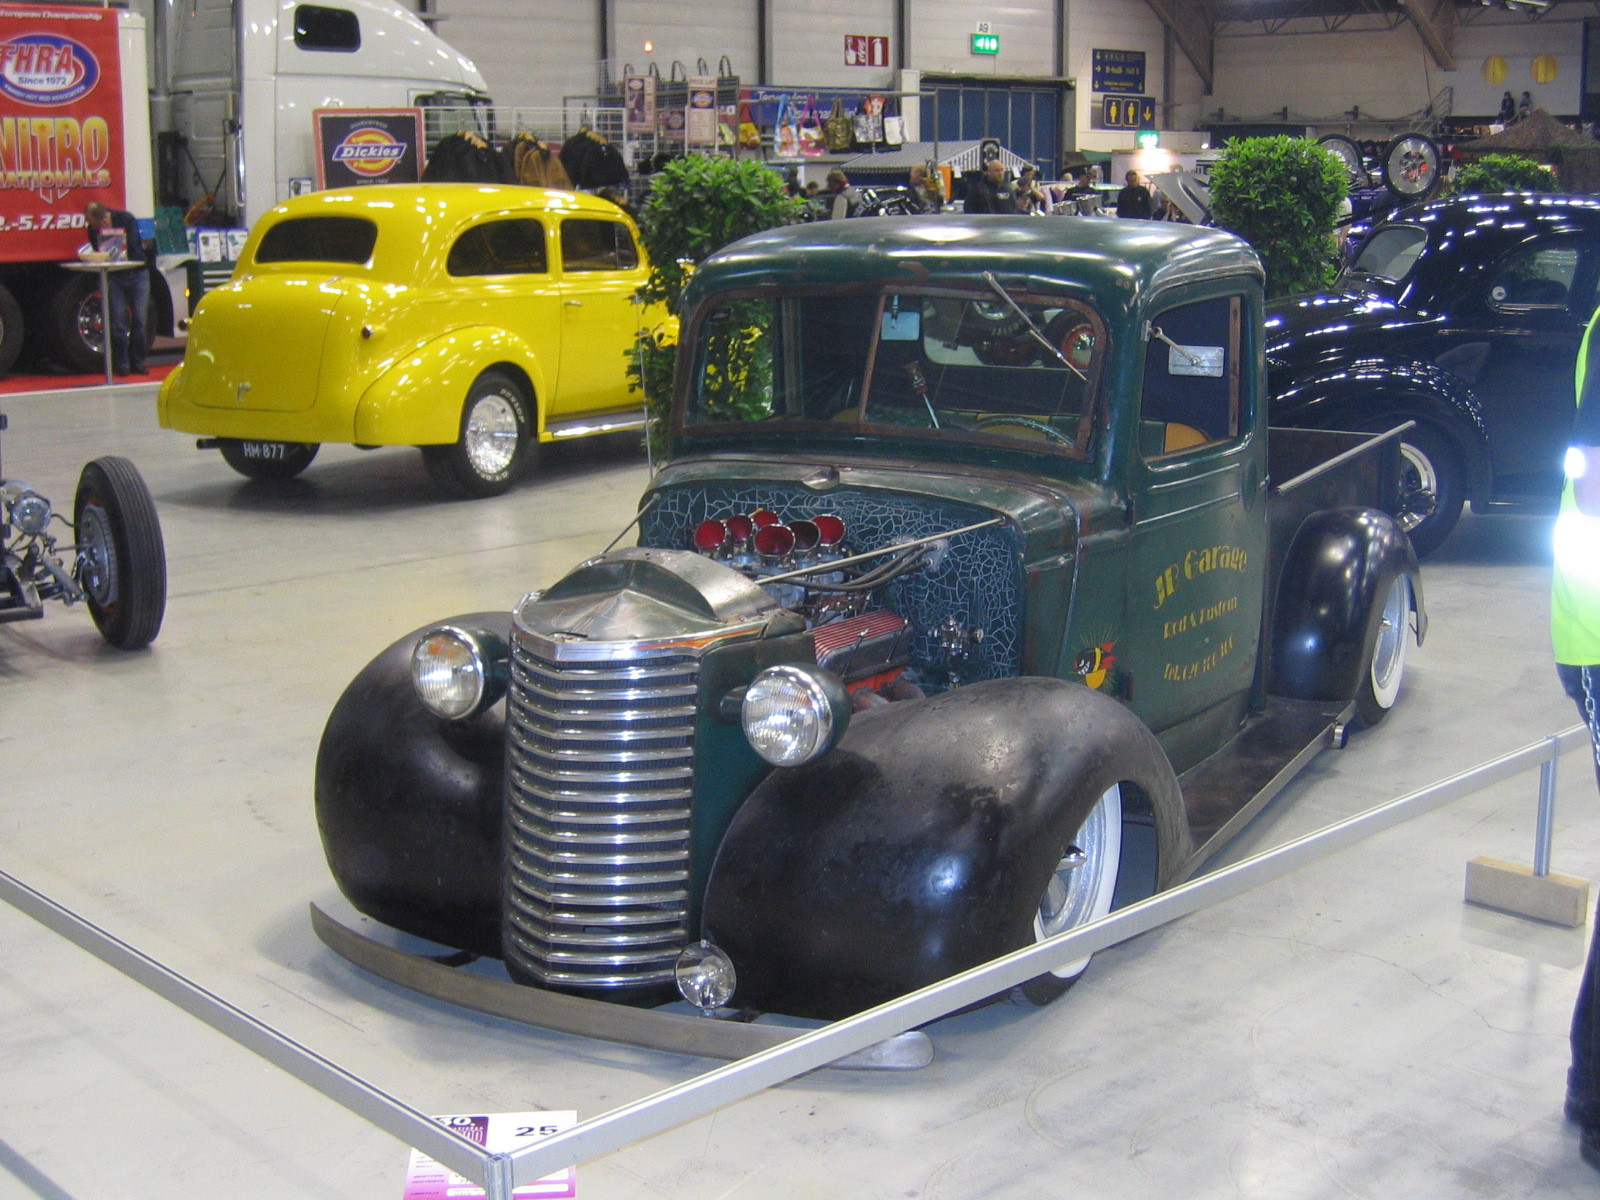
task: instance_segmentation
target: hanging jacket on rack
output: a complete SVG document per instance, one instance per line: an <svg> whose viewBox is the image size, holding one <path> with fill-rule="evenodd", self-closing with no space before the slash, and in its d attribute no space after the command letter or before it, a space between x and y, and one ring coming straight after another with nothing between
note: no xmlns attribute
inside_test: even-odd
<svg viewBox="0 0 1600 1200"><path fill-rule="evenodd" d="M530 133L523 132L515 135L504 148L504 155L512 180L523 185L566 190L571 190L574 185L559 156L551 146Z"/></svg>
<svg viewBox="0 0 1600 1200"><path fill-rule="evenodd" d="M423 182L465 182L496 183L509 182L501 163L500 156L482 138L471 132L459 132L444 136L433 148L422 176Z"/></svg>
<svg viewBox="0 0 1600 1200"><path fill-rule="evenodd" d="M620 153L605 137L588 129L583 129L565 142L559 155L575 186L588 189L625 185L629 179L629 173Z"/></svg>

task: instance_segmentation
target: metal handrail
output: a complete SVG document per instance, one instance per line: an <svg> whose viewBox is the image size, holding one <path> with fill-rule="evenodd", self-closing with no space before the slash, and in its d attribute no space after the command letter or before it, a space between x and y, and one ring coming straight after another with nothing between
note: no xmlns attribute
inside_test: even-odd
<svg viewBox="0 0 1600 1200"><path fill-rule="evenodd" d="M1537 765L1541 767L1538 861L1548 870L1556 759L1590 740L1585 725L1575 726L1079 927L585 1121L547 1139L508 1154L490 1154L420 1112L262 1022L4 872L0 872L1 899L366 1120L484 1187L489 1200L511 1200L513 1188L649 1137L1023 983L1032 978L1237 895Z"/></svg>

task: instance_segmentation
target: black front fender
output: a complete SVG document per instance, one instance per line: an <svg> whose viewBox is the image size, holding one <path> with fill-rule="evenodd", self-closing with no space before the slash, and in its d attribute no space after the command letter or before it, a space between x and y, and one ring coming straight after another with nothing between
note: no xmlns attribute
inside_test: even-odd
<svg viewBox="0 0 1600 1200"><path fill-rule="evenodd" d="M1271 691L1286 697L1309 700L1349 700L1354 696L1366 667L1374 614L1392 581L1401 573L1409 577L1419 640L1427 632L1420 573L1411 541L1390 516L1370 507L1318 511L1306 519L1296 535L1282 569L1274 612Z"/></svg>
<svg viewBox="0 0 1600 1200"><path fill-rule="evenodd" d="M411 681L409 658L421 628L393 643L351 681L329 717L317 755L315 788L317 818L327 860L339 888L357 909L399 930L485 955L500 956L504 745L504 701L475 718L452 722L435 717L419 702ZM481 629L509 642L511 621L509 613L476 613L434 622Z"/></svg>
<svg viewBox="0 0 1600 1200"><path fill-rule="evenodd" d="M736 1002L796 1015L838 1018L966 969L1027 943L1048 878L1088 812L1111 785L1124 782L1125 807L1154 820L1160 868L1168 872L1191 848L1175 777L1154 736L1119 703L1079 684L1044 678L1010 678L973 684L923 701L898 703L857 717L835 751L807 767L772 772L742 805L720 847L710 875L702 922L706 935L732 957L740 979Z"/></svg>

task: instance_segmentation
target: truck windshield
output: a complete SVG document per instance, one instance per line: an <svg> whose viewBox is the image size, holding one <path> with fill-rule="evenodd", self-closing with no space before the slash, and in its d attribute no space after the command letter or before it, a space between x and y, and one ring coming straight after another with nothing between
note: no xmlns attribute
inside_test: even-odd
<svg viewBox="0 0 1600 1200"><path fill-rule="evenodd" d="M687 427L759 421L799 429L819 424L893 427L893 433L965 440L1004 440L1074 457L1086 457L1104 337L1099 316L1079 300L1007 289L1011 302L994 292L911 291L726 299L708 308L695 326L692 374L683 419Z"/></svg>

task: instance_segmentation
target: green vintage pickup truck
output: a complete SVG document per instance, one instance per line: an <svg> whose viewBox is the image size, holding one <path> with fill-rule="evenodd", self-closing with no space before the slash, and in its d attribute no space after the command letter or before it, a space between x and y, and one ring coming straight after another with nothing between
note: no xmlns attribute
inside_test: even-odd
<svg viewBox="0 0 1600 1200"><path fill-rule="evenodd" d="M649 1043L637 1013L681 996L706 1012L838 1018L1089 920L1193 875L1318 749L1382 718L1397 699L1408 643L1426 630L1416 558L1395 521L1397 438L1266 428L1261 266L1246 244L1222 232L1144 222L949 216L867 219L777 230L736 243L702 265L686 300L668 456L640 505L637 546L606 551L508 612L462 615L399 639L354 680L329 719L316 768L317 815L334 878L357 910L404 933L505 964L500 981L404 955L315 912L324 940L363 965L442 996L542 1023ZM1022 989L1041 1003L1069 986L1081 962Z"/></svg>

